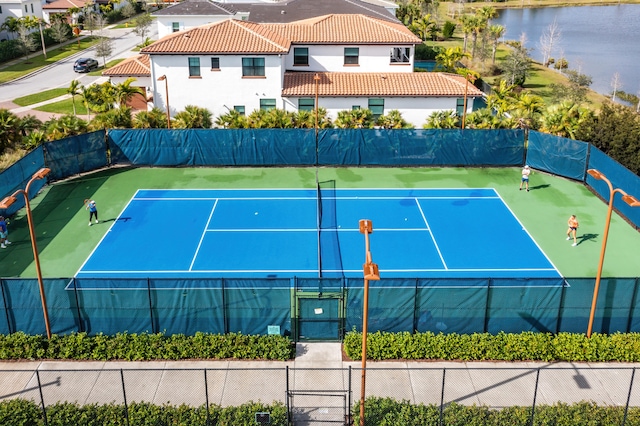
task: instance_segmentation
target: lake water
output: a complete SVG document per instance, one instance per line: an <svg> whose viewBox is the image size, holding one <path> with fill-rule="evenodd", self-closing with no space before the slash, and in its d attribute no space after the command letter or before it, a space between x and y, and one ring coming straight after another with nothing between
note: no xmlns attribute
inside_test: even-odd
<svg viewBox="0 0 640 426"><path fill-rule="evenodd" d="M561 34L559 42L555 46L551 56L556 59L564 57L568 60L569 68L590 76L593 81L590 89L603 94L611 94L613 87L611 83L615 73L619 73L619 90L638 95L640 91L640 4L622 4L610 6L594 6L518 9L499 10L499 17L492 19L492 24L499 24L506 27L505 40L519 40L522 33L526 34L526 47L535 49L529 55L538 62L543 62L543 56L540 46L540 38L555 20Z"/></svg>

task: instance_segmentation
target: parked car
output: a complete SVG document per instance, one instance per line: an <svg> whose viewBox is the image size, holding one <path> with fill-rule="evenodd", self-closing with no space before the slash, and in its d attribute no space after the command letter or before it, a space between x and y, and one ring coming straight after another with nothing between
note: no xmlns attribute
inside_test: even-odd
<svg viewBox="0 0 640 426"><path fill-rule="evenodd" d="M81 58L76 60L74 64L74 72L89 72L99 67L98 61L92 58Z"/></svg>

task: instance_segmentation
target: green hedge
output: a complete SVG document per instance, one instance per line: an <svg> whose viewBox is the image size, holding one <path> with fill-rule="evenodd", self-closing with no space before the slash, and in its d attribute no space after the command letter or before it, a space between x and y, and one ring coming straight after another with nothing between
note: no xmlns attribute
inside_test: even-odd
<svg viewBox="0 0 640 426"><path fill-rule="evenodd" d="M128 425L145 426L167 426L172 425L189 426L208 425L231 426L255 426L255 412L270 412L271 426L287 426L287 410L285 405L279 402L268 404L250 402L236 407L222 407L210 404L208 412L209 422L207 424L207 410L205 406L193 407L185 405L173 406L167 404L160 406L147 403L131 403L126 408L121 404L96 405L98 404L82 405L67 403L57 403L46 407L47 425L54 426L80 425L85 426L124 426ZM0 402L0 424L4 426L38 426L45 425L42 409L33 401L17 399Z"/></svg>
<svg viewBox="0 0 640 426"><path fill-rule="evenodd" d="M545 361L624 362L640 362L640 333L617 333L609 335L594 334L589 339L583 334L561 333L555 334L526 332L518 334L501 333L494 335L486 333L466 334L435 334L431 332L413 334L409 333L392 333L378 332L367 334L367 359L376 360L402 359L413 360L461 360ZM347 334L343 342L345 353L352 359L361 359L362 351L362 334L354 331Z"/></svg>
<svg viewBox="0 0 640 426"><path fill-rule="evenodd" d="M569 405L562 403L551 405L540 405L535 407L534 426L548 425L559 426L574 426L578 425L601 426L623 425L625 407L611 406L598 407L594 402L582 402ZM398 402L390 398L372 398L365 399L365 425L370 426L440 426L440 407L436 405L412 404L407 401ZM483 406L466 406L455 403L450 403L443 409L443 425L450 426L530 426L532 407L506 407L498 410ZM640 426L640 407L630 407L627 416L625 426ZM355 426L359 424L359 400L353 408Z"/></svg>
<svg viewBox="0 0 640 426"><path fill-rule="evenodd" d="M148 425L159 426L179 425L190 426L208 425L227 426L255 426L255 412L270 412L271 426L287 426L287 408L280 402L268 404L250 402L236 407L209 406L207 424L207 410L205 406L193 407L184 405L174 406L166 404L161 406L145 403L131 403L125 408L123 404L91 405L81 405L69 403L58 403L46 407L47 425L56 426L78 425L87 426L122 426L129 425L144 426ZM534 426L572 426L579 425L601 426L622 425L625 414L625 407L609 406L600 407L591 401L572 404L539 405L535 407ZM365 402L365 417L367 426L440 426L440 407L436 405L412 404L407 401L396 401L390 398L369 397ZM442 411L443 424L447 426L530 426L532 407L506 407L498 410L483 406L466 406L451 402ZM0 423L4 426L45 426L41 407L33 401L16 399L0 401ZM625 426L640 426L640 407L630 407L627 413ZM352 409L355 425L359 424L359 400Z"/></svg>
<svg viewBox="0 0 640 426"><path fill-rule="evenodd" d="M295 347L288 338L274 335L247 335L232 333L223 335L202 333L197 333L193 336L156 334L134 334L120 333L113 336L101 335L89 336L85 333L74 333L67 335L53 335L49 341L42 335L29 335L19 332L9 335L0 335L0 359L7 360L33 359L90 360L106 361L111 360L144 361L149 360L216 359L289 360L295 356Z"/></svg>

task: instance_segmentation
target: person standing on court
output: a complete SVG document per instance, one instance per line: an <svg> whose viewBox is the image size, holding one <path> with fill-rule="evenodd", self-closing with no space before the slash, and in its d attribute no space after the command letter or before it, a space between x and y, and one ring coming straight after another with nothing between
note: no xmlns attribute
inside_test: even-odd
<svg viewBox="0 0 640 426"><path fill-rule="evenodd" d="M520 187L519 189L522 190L523 188L523 184L526 188L526 191L529 192L529 176L531 172L531 171L528 165L525 165L522 171L522 177Z"/></svg>
<svg viewBox="0 0 640 426"><path fill-rule="evenodd" d="M95 216L95 222L97 225L98 221L98 212L97 208L96 203L94 200L90 200L87 204L86 206L86 210L89 210L90 215L89 218L89 226L93 225L92 224L92 220Z"/></svg>
<svg viewBox="0 0 640 426"><path fill-rule="evenodd" d="M4 217L0 215L0 248L5 249L7 244L8 245L12 243L8 240L8 232L7 223Z"/></svg>
<svg viewBox="0 0 640 426"><path fill-rule="evenodd" d="M568 220L568 227L567 236L566 240L571 240L573 237L573 242L572 246L577 246L577 236L576 238L577 229L579 226L578 219L577 221L576 215L571 215L569 219Z"/></svg>

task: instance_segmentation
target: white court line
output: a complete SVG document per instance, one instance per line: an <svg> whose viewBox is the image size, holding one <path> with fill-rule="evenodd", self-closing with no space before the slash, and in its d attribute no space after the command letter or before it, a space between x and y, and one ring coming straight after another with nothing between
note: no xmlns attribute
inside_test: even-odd
<svg viewBox="0 0 640 426"><path fill-rule="evenodd" d="M218 203L218 202L217 198L212 208L207 221L206 223L197 247L194 254L192 258L192 261L189 267L189 271L191 271L196 260L200 249L202 244L212 217Z"/></svg>
<svg viewBox="0 0 640 426"><path fill-rule="evenodd" d="M107 231L100 240L82 264L79 269L74 276L77 276L81 272L85 265L93 255L100 246L109 233L121 217L124 212L135 198L136 195L139 190L138 190L121 211L117 218L113 222Z"/></svg>
<svg viewBox="0 0 640 426"><path fill-rule="evenodd" d="M440 250L436 240L435 237L431 231L431 230L430 226L422 209L417 198L416 197L415 201L419 211L429 231L434 245L437 251L441 261L446 271L448 268L446 263Z"/></svg>
<svg viewBox="0 0 640 426"><path fill-rule="evenodd" d="M499 197L503 204L508 210L522 228L527 234L534 243L538 249L552 266L559 276L563 276L562 275L557 268L549 258L546 253L539 245L533 237L514 213L501 197Z"/></svg>

